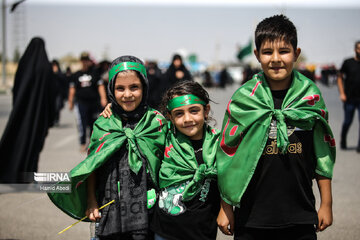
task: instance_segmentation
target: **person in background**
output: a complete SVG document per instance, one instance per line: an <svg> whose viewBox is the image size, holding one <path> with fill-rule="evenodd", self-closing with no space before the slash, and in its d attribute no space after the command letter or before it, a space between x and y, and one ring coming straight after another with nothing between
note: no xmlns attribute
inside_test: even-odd
<svg viewBox="0 0 360 240"><path fill-rule="evenodd" d="M108 80L109 72L109 68L111 64L112 63L107 60L103 60L97 64L97 68L98 74L103 82L107 97L107 101L110 102L109 94L107 90L108 89L108 85L109 79Z"/></svg>
<svg viewBox="0 0 360 240"><path fill-rule="evenodd" d="M338 75L337 83L340 95L340 98L344 105L343 106L345 115L344 120L342 127L341 134L341 140L340 145L342 149L347 149L347 134L350 127L351 126L356 109L357 109L358 113L358 120L360 124L360 41L355 42L355 56L344 61ZM358 132L358 141L356 149L357 153L360 153L360 126Z"/></svg>
<svg viewBox="0 0 360 240"><path fill-rule="evenodd" d="M56 98L56 112L54 125L59 125L60 117L60 113L62 109L64 106L64 102L67 98L68 94L68 90L69 86L68 87L68 82L65 75L62 73L59 62L55 59L53 60L52 61L52 67L54 75L54 79L57 91Z"/></svg>
<svg viewBox="0 0 360 240"><path fill-rule="evenodd" d="M163 80L163 75L160 69L155 61L150 61L146 63L147 73L148 73L149 87L149 95L148 100L149 106L155 109L159 109L160 103L165 90Z"/></svg>
<svg viewBox="0 0 360 240"><path fill-rule="evenodd" d="M44 144L49 128L53 125L55 117L55 102L56 88L52 68L45 49L45 43L43 39L39 37L34 37L30 42L20 60L16 71L13 90L13 106L6 126L0 142L0 183L12 183L33 182L33 176L26 176L26 173L36 172L38 168L38 164L39 156Z"/></svg>
<svg viewBox="0 0 360 240"><path fill-rule="evenodd" d="M171 87L175 84L180 81L188 80L192 80L192 76L184 64L182 58L179 54L175 54L172 59L172 61L170 65L164 75L165 81L164 79L165 91Z"/></svg>
<svg viewBox="0 0 360 240"><path fill-rule="evenodd" d="M219 87L224 88L225 88L226 85L234 83L233 82L233 80L228 71L226 66L225 65L219 73Z"/></svg>
<svg viewBox="0 0 360 240"><path fill-rule="evenodd" d="M71 110L75 109L76 116L79 134L80 146L80 152L86 152L87 148L87 143L92 130L93 125L101 110L101 107L105 107L107 103L106 91L102 80L93 67L93 63L90 58L88 52L83 52L80 57L82 68L71 76L68 100L69 109Z"/></svg>
<svg viewBox="0 0 360 240"><path fill-rule="evenodd" d="M215 85L213 78L211 75L210 71L209 70L205 70L203 74L203 79L204 79L202 84L204 87L209 88L214 87Z"/></svg>

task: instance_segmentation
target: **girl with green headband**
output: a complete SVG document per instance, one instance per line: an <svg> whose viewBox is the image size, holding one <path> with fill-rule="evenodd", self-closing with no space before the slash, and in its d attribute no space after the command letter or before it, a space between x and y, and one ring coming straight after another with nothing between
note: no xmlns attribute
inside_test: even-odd
<svg viewBox="0 0 360 240"><path fill-rule="evenodd" d="M151 217L152 207L157 199L155 189L158 189L158 174L163 156L165 140L165 135L167 131L166 119L157 111L147 106L147 96L148 82L145 68L142 61L132 56L122 56L113 61L110 68L108 90L113 114L109 118L99 117L95 123L87 158L71 170L72 192L68 194L54 193L49 194L52 201L63 211L73 217L79 219L83 218L86 214L91 221L99 220L99 226L97 230L97 236L101 239L135 239L139 240L152 239L154 234L149 231L149 221ZM100 216L98 208L115 199L115 202L102 209Z"/></svg>
<svg viewBox="0 0 360 240"><path fill-rule="evenodd" d="M153 219L151 223L151 228L155 233L155 240L194 239L216 239L217 231L216 219L219 209L220 198L217 186L217 175L215 159L216 148L219 135L218 131L207 124L210 109L208 93L198 83L191 81L184 81L176 85L167 91L163 98L163 111L169 120L169 129L166 139L164 158L159 173L159 187L161 188Z"/></svg>

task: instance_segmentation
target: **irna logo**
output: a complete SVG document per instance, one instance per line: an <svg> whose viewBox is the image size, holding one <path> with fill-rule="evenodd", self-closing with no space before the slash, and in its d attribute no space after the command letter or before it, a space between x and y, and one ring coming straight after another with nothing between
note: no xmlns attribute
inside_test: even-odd
<svg viewBox="0 0 360 240"><path fill-rule="evenodd" d="M70 182L70 177L69 173L60 172L44 173L40 173L34 172L34 180L37 182Z"/></svg>

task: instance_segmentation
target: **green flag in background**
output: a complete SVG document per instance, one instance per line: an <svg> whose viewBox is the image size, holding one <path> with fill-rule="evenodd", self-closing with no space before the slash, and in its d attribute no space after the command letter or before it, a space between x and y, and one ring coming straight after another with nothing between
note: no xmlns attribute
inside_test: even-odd
<svg viewBox="0 0 360 240"><path fill-rule="evenodd" d="M250 39L248 43L248 44L241 48L237 55L237 57L241 62L243 59L243 58L252 53L252 40Z"/></svg>

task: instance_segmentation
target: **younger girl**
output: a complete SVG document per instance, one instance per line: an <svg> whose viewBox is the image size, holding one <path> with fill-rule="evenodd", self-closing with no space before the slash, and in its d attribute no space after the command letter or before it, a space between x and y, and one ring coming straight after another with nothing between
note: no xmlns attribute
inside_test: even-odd
<svg viewBox="0 0 360 240"><path fill-rule="evenodd" d="M215 162L216 147L219 135L218 131L207 124L210 109L208 93L197 83L193 81L185 81L177 84L166 92L163 99L163 110L169 120L169 130L166 139L164 157L159 174L159 185L161 189L158 201L155 208L154 218L151 223L151 228L155 233L155 239L173 240L178 239L216 239L217 231L217 225L216 220L219 209L220 200L217 185L217 174Z"/></svg>
<svg viewBox="0 0 360 240"><path fill-rule="evenodd" d="M108 89L113 113L110 118L101 117L95 122L88 157L71 171L72 189L71 194L49 194L52 201L62 210L71 216L80 219L86 214L91 221L100 220L99 227L97 232L100 239L151 239L153 234L149 233L149 219L151 200L155 200L156 196L154 188L157 188L157 178L164 149L165 139L165 134L167 130L164 117L157 111L148 107L146 101L148 85L145 68L141 60L132 56L122 56L113 61L110 68ZM102 209L100 218L99 207L115 199L114 203Z"/></svg>

